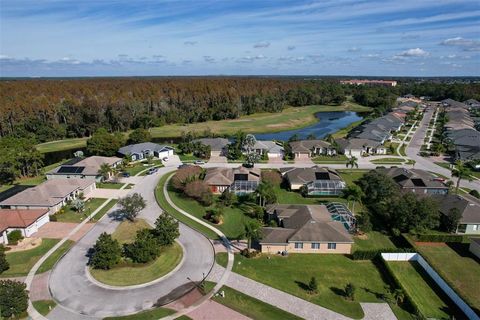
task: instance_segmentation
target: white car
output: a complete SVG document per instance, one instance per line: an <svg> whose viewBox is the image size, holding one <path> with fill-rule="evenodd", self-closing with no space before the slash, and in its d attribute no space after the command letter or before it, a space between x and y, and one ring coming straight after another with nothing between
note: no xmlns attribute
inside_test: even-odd
<svg viewBox="0 0 480 320"><path fill-rule="evenodd" d="M194 163L196 165L201 165L205 164L205 162L201 160L195 160Z"/></svg>

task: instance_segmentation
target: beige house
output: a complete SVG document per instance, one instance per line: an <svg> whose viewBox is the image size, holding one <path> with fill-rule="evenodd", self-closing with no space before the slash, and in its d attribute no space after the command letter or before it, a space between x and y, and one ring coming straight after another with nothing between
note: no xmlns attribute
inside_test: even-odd
<svg viewBox="0 0 480 320"><path fill-rule="evenodd" d="M306 159L317 156L322 155L336 155L336 149L332 147L330 143L322 140L300 140L291 142L290 141L290 146L295 159Z"/></svg>
<svg viewBox="0 0 480 320"><path fill-rule="evenodd" d="M91 156L80 160L79 159L75 159L71 162L62 165L46 173L47 180L60 178L63 179L68 178L89 179L94 179L99 182L103 180L102 174L99 174L100 167L104 164L108 164L112 168L114 168L122 162L122 159L118 157Z"/></svg>
<svg viewBox="0 0 480 320"><path fill-rule="evenodd" d="M48 180L37 186L24 190L1 202L0 203L0 208L17 209L47 209L50 214L54 214L66 205L67 201L75 199L82 193L86 195L96 189L95 180L93 179L78 179L72 178L70 179L56 179Z"/></svg>
<svg viewBox="0 0 480 320"><path fill-rule="evenodd" d="M220 194L227 190L237 193L249 193L255 191L261 179L261 171L257 168L246 168L242 166L236 168L222 168L224 167L207 168L204 181L210 188L213 193Z"/></svg>
<svg viewBox="0 0 480 320"><path fill-rule="evenodd" d="M307 195L324 196L341 195L342 190L346 188L346 184L337 172L333 169L325 167L314 166L310 168L282 168L281 173L288 184L291 190L299 190L303 187L307 187Z"/></svg>
<svg viewBox="0 0 480 320"><path fill-rule="evenodd" d="M333 220L331 214L325 205L285 205L274 205L267 208L270 219L277 221L279 227L267 227L263 228L263 236L260 242L261 252L272 254L280 253L285 251L289 253L325 253L350 254L353 243L353 239L342 222Z"/></svg>
<svg viewBox="0 0 480 320"><path fill-rule="evenodd" d="M387 148L380 142L368 139L352 138L350 139L340 139L336 140L337 144L338 144L340 153L345 155L348 157L353 157L359 158L365 155L387 155Z"/></svg>
<svg viewBox="0 0 480 320"><path fill-rule="evenodd" d="M0 209L0 243L8 244L8 233L15 230L20 230L24 237L29 237L36 233L40 227L49 222L49 212L47 209L27 210L22 210Z"/></svg>

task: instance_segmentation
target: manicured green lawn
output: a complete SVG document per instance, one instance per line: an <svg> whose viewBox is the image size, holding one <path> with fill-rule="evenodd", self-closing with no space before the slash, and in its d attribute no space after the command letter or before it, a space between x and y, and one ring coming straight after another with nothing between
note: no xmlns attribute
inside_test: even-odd
<svg viewBox="0 0 480 320"><path fill-rule="evenodd" d="M406 290L408 294L415 302L419 308L421 313L428 318L449 319L448 304L439 296L435 290L440 290L425 272L417 262L395 262L389 261L388 264Z"/></svg>
<svg viewBox="0 0 480 320"><path fill-rule="evenodd" d="M137 219L133 222L126 220L122 221L112 234L112 238L118 241L122 244L125 243L129 243L133 242L136 235L137 231L144 229L151 229L151 227L145 220L141 219Z"/></svg>
<svg viewBox="0 0 480 320"><path fill-rule="evenodd" d="M137 162L130 165L122 171L129 173L132 177L143 171L150 168L155 167L161 167L162 165L161 160L155 159L157 160L153 160L151 164L149 165L145 162Z"/></svg>
<svg viewBox="0 0 480 320"><path fill-rule="evenodd" d="M200 219L202 219L206 222L214 226L225 234L229 239L239 239L243 238L245 223L251 219L245 215L242 210L234 205L233 207L226 207L225 210L222 224L216 225L203 218L205 216L208 209L196 201L186 197L169 188L168 192L171 199L178 207Z"/></svg>
<svg viewBox="0 0 480 320"><path fill-rule="evenodd" d="M379 294L385 293L385 283L379 271L372 261L354 261L343 255L331 254L291 254L287 257L263 255L257 258L248 259L236 254L233 271L257 281L273 287L332 310L357 319L362 318L364 314L359 302L384 302L379 299ZM357 289L355 301L350 301L344 298L344 288L349 283L353 283ZM310 280L312 276L316 277L318 284L318 294L312 295L303 289ZM217 256L217 262L226 266L227 255L220 252Z"/></svg>
<svg viewBox="0 0 480 320"><path fill-rule="evenodd" d="M69 205L65 206L63 214L60 211L55 214L58 222L68 222L79 223L82 221L92 213L102 204L106 201L106 199L96 198L91 198L85 202L85 207L83 212L79 213L73 210Z"/></svg>
<svg viewBox="0 0 480 320"><path fill-rule="evenodd" d="M322 155L324 156L317 156L312 159L313 162L316 163L320 164L325 163L345 163L347 159L348 158L344 155L328 156Z"/></svg>
<svg viewBox="0 0 480 320"><path fill-rule="evenodd" d="M354 182L360 179L362 176L370 170L360 169L338 169L337 171L348 186L349 185L354 184Z"/></svg>
<svg viewBox="0 0 480 320"><path fill-rule="evenodd" d="M480 294L478 294L478 286L480 282L480 264L468 250L468 244L451 244L451 246L438 246L417 245L416 247L419 252L429 263L454 289L468 304L477 310L480 310ZM454 246L455 250L451 247Z"/></svg>
<svg viewBox="0 0 480 320"><path fill-rule="evenodd" d="M51 152L56 151L67 150L77 148L82 148L86 146L86 142L88 138L73 138L71 139L67 139L55 141L48 142L37 145L37 150L43 153Z"/></svg>
<svg viewBox="0 0 480 320"><path fill-rule="evenodd" d="M280 319L285 320L298 320L303 319L294 315L261 301L244 294L227 286L223 286L219 291L225 291L225 298L218 296L211 299L230 308L252 319L265 320L276 320Z"/></svg>
<svg viewBox="0 0 480 320"><path fill-rule="evenodd" d="M399 158L383 158L381 159L376 159L371 161L371 163L380 164L401 164L405 161L403 159Z"/></svg>
<svg viewBox="0 0 480 320"><path fill-rule="evenodd" d="M121 263L110 270L90 269L91 275L97 280L108 285L119 286L126 286L147 283L165 275L171 271L181 262L183 254L182 248L177 242L170 246L162 248L162 253L157 259L150 263L145 264Z"/></svg>
<svg viewBox="0 0 480 320"><path fill-rule="evenodd" d="M201 160L201 159L197 157L192 154L178 154L179 157L182 162L190 161Z"/></svg>
<svg viewBox="0 0 480 320"><path fill-rule="evenodd" d="M175 173L173 172L162 176L156 189L155 192L156 199L160 207L178 220L203 234L207 237L211 239L217 239L218 237L216 233L208 228L189 218L184 215L176 210L167 202L163 192L163 188L168 178Z"/></svg>
<svg viewBox="0 0 480 320"><path fill-rule="evenodd" d="M96 185L97 188L110 189L119 189L125 185L121 183L101 183L97 182Z"/></svg>
<svg viewBox="0 0 480 320"><path fill-rule="evenodd" d="M35 248L29 250L16 252L6 252L6 256L8 263L9 261L10 268L2 273L0 277L15 277L26 276L35 263L49 250L60 240L56 239L42 239L41 245Z"/></svg>
<svg viewBox="0 0 480 320"><path fill-rule="evenodd" d="M365 237L359 238L361 237L354 237L355 244L354 242L353 250L372 250L388 248L394 248L396 247L392 241L391 241L390 237L380 232L376 231L372 231L367 233L366 233Z"/></svg>
<svg viewBox="0 0 480 320"><path fill-rule="evenodd" d="M67 240L44 261L38 270L36 274L38 274L51 270L57 261L73 246L75 242L70 240Z"/></svg>
<svg viewBox="0 0 480 320"><path fill-rule="evenodd" d="M103 318L103 320L155 320L160 319L167 316L175 313L175 311L170 309L164 308L158 308L154 309L135 314L126 316L110 317Z"/></svg>
<svg viewBox="0 0 480 320"><path fill-rule="evenodd" d="M153 137L172 138L181 136L182 132L192 131L199 132L203 132L207 129L216 134L223 135L231 135L240 130L246 133L263 133L276 132L301 128L312 124L318 121L314 114L318 112L337 111L343 111L347 110L365 112L371 111L370 108L361 106L354 103L350 102L340 106L311 105L311 106L286 108L281 113L258 113L241 117L233 120L211 121L184 125L180 124L174 124L153 128L150 130Z"/></svg>
<svg viewBox="0 0 480 320"><path fill-rule="evenodd" d="M32 303L35 308L38 312L44 316L46 316L56 305L55 301L51 300L40 300L36 301L33 301Z"/></svg>
<svg viewBox="0 0 480 320"><path fill-rule="evenodd" d="M115 206L118 201L117 199L111 199L107 204L92 217L91 222L94 222L100 220L109 210Z"/></svg>

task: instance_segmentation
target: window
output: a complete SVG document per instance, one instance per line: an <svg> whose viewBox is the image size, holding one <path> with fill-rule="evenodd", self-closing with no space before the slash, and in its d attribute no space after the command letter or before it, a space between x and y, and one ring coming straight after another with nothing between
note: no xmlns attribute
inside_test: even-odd
<svg viewBox="0 0 480 320"><path fill-rule="evenodd" d="M320 249L320 243L312 243L311 245L311 249Z"/></svg>
<svg viewBox="0 0 480 320"><path fill-rule="evenodd" d="M295 249L303 249L303 243L299 242L295 242Z"/></svg>
<svg viewBox="0 0 480 320"><path fill-rule="evenodd" d="M336 243L328 243L328 249L331 250L335 250L336 248Z"/></svg>

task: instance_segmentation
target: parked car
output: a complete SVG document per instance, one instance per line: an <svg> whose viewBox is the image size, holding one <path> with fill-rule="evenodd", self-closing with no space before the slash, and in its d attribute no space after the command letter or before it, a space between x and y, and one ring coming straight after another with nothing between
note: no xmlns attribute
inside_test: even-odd
<svg viewBox="0 0 480 320"><path fill-rule="evenodd" d="M148 175L150 175L157 172L158 170L158 168L150 168L147 172Z"/></svg>
<svg viewBox="0 0 480 320"><path fill-rule="evenodd" d="M179 165L178 168L179 169L181 169L186 168L190 166L189 164L185 164L183 163Z"/></svg>
<svg viewBox="0 0 480 320"><path fill-rule="evenodd" d="M126 172L122 172L122 176L125 177L130 177L130 173Z"/></svg>
<svg viewBox="0 0 480 320"><path fill-rule="evenodd" d="M162 160L165 162L166 162L170 159L168 157L164 157Z"/></svg>
<svg viewBox="0 0 480 320"><path fill-rule="evenodd" d="M195 160L194 163L196 165L201 165L206 163L202 160Z"/></svg>

